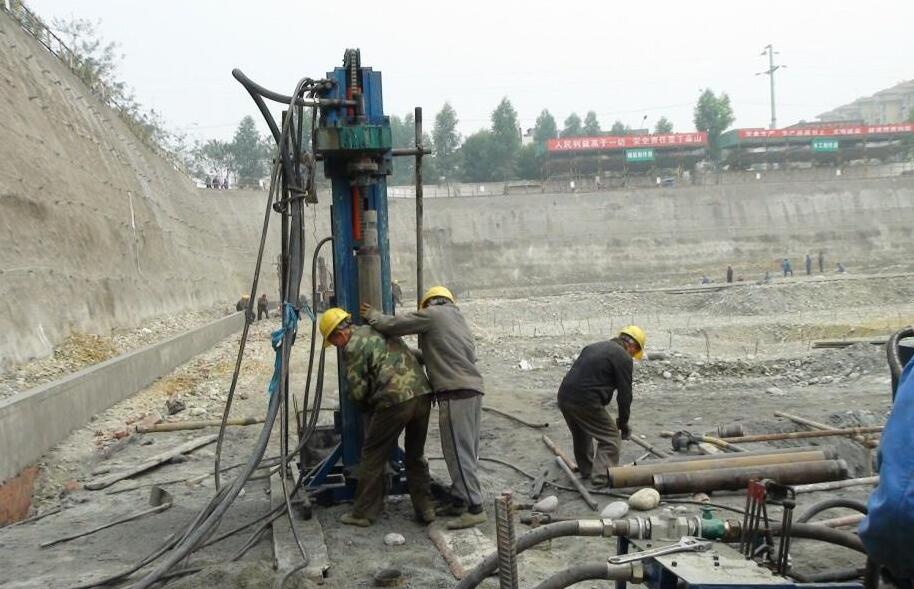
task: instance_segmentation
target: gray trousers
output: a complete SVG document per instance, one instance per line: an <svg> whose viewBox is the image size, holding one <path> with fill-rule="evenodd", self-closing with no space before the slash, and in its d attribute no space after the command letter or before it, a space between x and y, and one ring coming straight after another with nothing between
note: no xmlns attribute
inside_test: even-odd
<svg viewBox="0 0 914 589"><path fill-rule="evenodd" d="M618 465L620 456L621 436L614 419L596 397L582 396L572 400L565 398L559 398L558 407L561 411L572 436L575 459L582 477L598 476L607 477L608 468Z"/></svg>
<svg viewBox="0 0 914 589"><path fill-rule="evenodd" d="M479 435L480 430L482 395L477 394L469 398L457 399L449 399L445 393L439 396L439 429L443 454L452 481L451 494L470 505L482 505L483 499L478 473Z"/></svg>

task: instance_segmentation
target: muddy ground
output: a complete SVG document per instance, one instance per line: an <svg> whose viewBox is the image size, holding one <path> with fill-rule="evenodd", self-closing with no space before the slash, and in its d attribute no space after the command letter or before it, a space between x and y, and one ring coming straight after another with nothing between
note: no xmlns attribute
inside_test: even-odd
<svg viewBox="0 0 914 589"><path fill-rule="evenodd" d="M875 337L914 321L914 283L908 278L858 277L854 280L829 281L801 279L684 293L603 291L600 287L522 298L476 296L461 303L477 335L479 363L487 382L485 404L536 422L549 422L548 434L570 451L570 438L555 405L555 389L582 345L608 336L632 321L646 328L653 358L637 365L632 425L637 435L662 448L669 446L660 431L685 429L700 433L737 420L750 432L802 429L772 415L778 409L830 424L882 424L891 404L883 347L862 343L843 349L811 349L812 339ZM165 486L175 496L175 506L165 512L43 550L37 544L144 507L148 486L116 493L84 490L80 485L106 471L115 471L211 430L129 435L129 425L156 410L168 420L216 418L220 415L236 352L237 338L231 338L134 397L115 406L44 457L35 510L63 507L63 511L40 520L0 530L0 586L61 588L109 573L139 559L191 517L213 492L212 479ZM315 509L323 526L332 565L327 587L369 587L375 571L394 566L404 573L409 587L452 587L455 581L421 526L411 520L412 510L406 498L391 498L383 518L370 530L350 529L336 522L347 506ZM247 536L233 538L202 553L193 563L217 565L196 577L185 578L174 586L271 587L269 534L231 568L220 564L240 548ZM551 481L565 482L540 439L541 433L494 414L483 413L481 456L504 459L530 473L549 465ZM277 323L270 319L254 326L233 416L263 415L273 355L267 336ZM614 543L596 539L566 539L520 556L521 586L531 586L567 563L601 560L614 551ZM212 468L213 445L189 453L187 462L166 465L108 490L201 476ZM797 541L793 550L795 567L803 572L863 563L858 554ZM495 463L481 464L486 493L491 498L510 488L523 500L531 485L522 475ZM223 525L223 530L268 511L267 482L253 480ZM820 438L812 444L835 445L856 475L867 474L869 454L853 441ZM226 446L226 464L244 459L260 426L232 428ZM434 476L447 481L441 455L434 413L427 446ZM594 515L575 494L558 490L560 516ZM295 351L292 382L300 391L306 362L307 336L302 333ZM164 404L169 397L181 398L187 409L169 417ZM713 500L738 507L743 504L742 494L716 494ZM405 546L386 547L383 536L395 531L407 537ZM630 442L624 444L623 462L639 458L644 450ZM334 379L330 377L324 407L337 405ZM799 510L828 495L816 493L801 496ZM865 500L866 488L843 491L841 495ZM490 521L481 530L494 540L494 515L489 508ZM609 587L608 583L587 582L579 587ZM612 499L601 495L601 507Z"/></svg>

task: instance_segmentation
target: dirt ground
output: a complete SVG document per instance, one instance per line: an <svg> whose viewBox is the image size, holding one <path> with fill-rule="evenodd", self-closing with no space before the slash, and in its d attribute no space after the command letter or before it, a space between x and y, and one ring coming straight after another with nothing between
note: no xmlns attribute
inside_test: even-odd
<svg viewBox="0 0 914 589"><path fill-rule="evenodd" d="M740 422L749 433L804 429L772 415L778 409L834 425L882 423L890 408L889 380L882 346L861 343L842 349L812 349L811 340L882 336L914 320L914 281L907 277L857 277L853 280L798 279L706 290L627 292L590 288L533 297L476 297L460 302L477 336L479 363L486 380L485 404L536 422L549 422L548 435L570 451L570 437L554 402L557 386L583 344L612 336L623 325L634 322L647 329L651 359L638 363L631 422L636 435L663 449L670 444L659 436L665 430L712 431L717 425ZM166 465L104 491L87 491L80 485L106 471L113 472L214 429L168 433L115 435L156 410L168 420L218 418L238 346L232 337L144 391L110 409L44 457L35 507L40 512L60 505L64 510L37 521L0 529L0 587L64 588L135 562L192 516L214 492L211 477L194 484L167 484L176 505L162 513L49 548L38 548L39 543L144 507L150 483L197 477L212 469L213 445L189 453L187 462ZM445 562L413 517L408 498L390 498L384 516L369 530L354 530L336 523L347 505L314 510L323 526L331 562L327 587L369 587L378 570L394 566L404 572L409 588L452 587L455 582ZM174 586L269 587L270 534L236 564L222 565L247 539L240 534L207 550L191 562L217 565ZM481 456L503 459L530 473L549 466L551 481L565 482L537 432L489 412L483 414ZM564 539L520 556L521 586L530 586L571 562L599 561L614 552L615 542L596 539ZM266 403L265 388L273 367L268 335L276 320L255 324L232 416L262 416ZM860 555L797 540L792 549L795 570L806 572L863 563ZM524 476L493 462L480 464L485 492L490 499L509 488L524 502L531 486ZM252 480L222 526L224 530L269 511L266 482ZM781 445L834 445L856 475L868 474L869 454L855 441L821 438ZM226 447L226 464L244 459L260 427L231 428ZM427 446L434 477L447 482L434 412ZM574 493L550 490L559 497L558 516L596 516ZM302 332L293 359L293 388L301 391L308 341ZM168 417L164 402L175 395L185 403L186 410ZM623 463L639 458L644 450L630 442L623 445ZM715 501L741 507L743 494L719 493ZM405 546L385 546L383 537L393 531L405 535ZM335 379L330 377L323 406L336 407ZM801 496L798 511L830 494L815 493ZM857 487L840 495L865 500L869 489ZM489 522L481 528L494 542L494 513L489 507ZM609 587L608 583L587 582L576 587ZM599 496L601 508L613 498Z"/></svg>

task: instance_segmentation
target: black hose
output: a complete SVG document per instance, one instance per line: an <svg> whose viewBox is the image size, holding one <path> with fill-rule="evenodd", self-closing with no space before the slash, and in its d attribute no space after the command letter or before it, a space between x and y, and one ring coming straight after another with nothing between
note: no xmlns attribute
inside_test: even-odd
<svg viewBox="0 0 914 589"><path fill-rule="evenodd" d="M834 508L845 508L852 509L865 515L869 512L867 506L862 502L857 500L842 498L831 498L816 503L811 506L802 514L796 519L796 523L806 523L821 512Z"/></svg>
<svg viewBox="0 0 914 589"><path fill-rule="evenodd" d="M631 564L619 565L611 565L604 562L575 565L560 571L535 586L534 589L563 589L581 581L601 579L602 580L631 581L635 580L635 570Z"/></svg>
<svg viewBox="0 0 914 589"><path fill-rule="evenodd" d="M791 537L795 538L816 540L844 547L865 554L867 554L862 542L858 536L854 534L830 528L820 525L805 523L793 523L790 530ZM781 527L779 523L771 525L771 531L773 535L779 536L781 531Z"/></svg>
<svg viewBox="0 0 914 589"><path fill-rule="evenodd" d="M904 368L904 363L901 358L899 352L899 344L902 339L910 337L914 337L914 326L907 326L892 334L887 341L886 349L887 359L891 376L892 392L892 400L894 401L899 380Z"/></svg>
<svg viewBox="0 0 914 589"><path fill-rule="evenodd" d="M307 407L310 393L311 383L315 353L317 330L317 308L316 304L317 292L317 262L319 253L324 245L333 240L332 235L321 239L316 245L312 257L311 273L312 283L312 293L311 304L314 309L315 318L312 322L311 336L308 365L305 388L303 399L303 407ZM304 415L302 415L302 421L304 421ZM317 406L318 411L321 407Z"/></svg>
<svg viewBox="0 0 914 589"><path fill-rule="evenodd" d="M579 535L579 529L578 520L545 525L534 529L524 534L517 539L516 549L518 554L531 547L551 539ZM476 587L497 569L497 552L489 555L475 568L468 572L466 576L456 585L454 589L471 589Z"/></svg>

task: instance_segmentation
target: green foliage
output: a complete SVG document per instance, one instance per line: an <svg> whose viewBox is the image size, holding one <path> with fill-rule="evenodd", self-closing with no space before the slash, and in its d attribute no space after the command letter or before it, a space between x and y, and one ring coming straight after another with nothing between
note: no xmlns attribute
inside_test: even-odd
<svg viewBox="0 0 914 589"><path fill-rule="evenodd" d="M494 133L488 130L481 130L466 138L461 148L463 163L463 172L462 177L464 181L473 182L489 181L496 177L497 169L493 155L496 147L496 139Z"/></svg>
<svg viewBox="0 0 914 589"><path fill-rule="evenodd" d="M694 120L697 131L707 131L712 161L718 161L720 156L719 137L735 120L730 102L729 96L724 92L717 97L711 89L705 89L700 96L694 110Z"/></svg>
<svg viewBox="0 0 914 589"><path fill-rule="evenodd" d="M613 124L610 130L610 135L617 136L625 136L631 134L631 127L623 124L620 120L616 120Z"/></svg>
<svg viewBox="0 0 914 589"><path fill-rule="evenodd" d="M435 122L432 135L433 147L433 155L437 173L436 176L443 176L447 178L454 178L459 168L459 150L461 138L457 130L458 117L456 112L450 104L446 102L435 118Z"/></svg>
<svg viewBox="0 0 914 589"><path fill-rule="evenodd" d="M410 148L415 147L415 122L414 115L411 111L402 118L394 115L389 118L391 127L393 148ZM395 157L393 161L393 173L388 179L388 184L402 186L415 184L415 157ZM424 157L423 162L423 182L433 182L438 180L435 157ZM427 133L423 133L423 142L426 146L433 145L432 137Z"/></svg>
<svg viewBox="0 0 914 589"><path fill-rule="evenodd" d="M657 121L655 126L654 133L659 134L667 134L673 132L673 123L666 118L665 116L661 116Z"/></svg>
<svg viewBox="0 0 914 589"><path fill-rule="evenodd" d="M581 119L577 114L573 112L564 120L564 127L561 133L561 137L577 137L582 136L583 130Z"/></svg>
<svg viewBox="0 0 914 589"><path fill-rule="evenodd" d="M505 179L514 178L516 171L516 162L521 143L520 130L517 113L510 101L505 96L491 115L491 129L493 141L491 148L491 156L494 160L493 165L495 175L493 179Z"/></svg>
<svg viewBox="0 0 914 589"><path fill-rule="evenodd" d="M914 107L912 107L908 115L908 122L914 123Z"/></svg>
<svg viewBox="0 0 914 589"><path fill-rule="evenodd" d="M545 143L547 140L557 138L558 134L557 124L555 119L551 113L545 108L538 116L534 127L533 136L534 142L541 144Z"/></svg>
<svg viewBox="0 0 914 589"><path fill-rule="evenodd" d="M533 180L538 180L542 178L542 174L543 154L541 144L532 143L522 147L519 152L517 162L517 176L522 179Z"/></svg>
<svg viewBox="0 0 914 589"><path fill-rule="evenodd" d="M601 133L600 125L598 121L596 112L591 110L585 116L583 127L583 135L588 136L595 136Z"/></svg>
<svg viewBox="0 0 914 589"><path fill-rule="evenodd" d="M228 148L228 158L231 163L231 168L236 177L236 184L241 187L256 187L261 179L269 173L268 164L270 157L270 147L258 133L254 119L250 116L245 116L241 121Z"/></svg>

